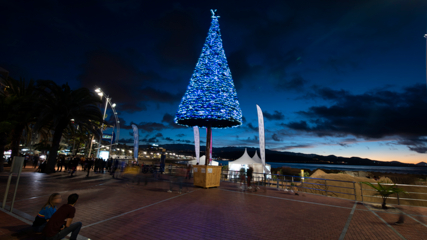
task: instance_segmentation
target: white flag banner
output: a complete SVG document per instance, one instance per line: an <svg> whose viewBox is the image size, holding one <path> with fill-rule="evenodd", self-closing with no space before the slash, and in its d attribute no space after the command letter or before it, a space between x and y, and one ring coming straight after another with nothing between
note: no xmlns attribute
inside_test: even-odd
<svg viewBox="0 0 427 240"><path fill-rule="evenodd" d="M259 132L260 151L260 153L263 166L263 167L266 173L269 173L269 170L266 168L265 163L265 140L264 125L264 121L263 114L261 108L257 105L258 122Z"/></svg>
<svg viewBox="0 0 427 240"><path fill-rule="evenodd" d="M130 125L132 126L134 138L134 159L137 160L138 160L138 152L139 142L139 138L138 127L134 124ZM114 135L114 132L113 133Z"/></svg>
<svg viewBox="0 0 427 240"><path fill-rule="evenodd" d="M195 151L196 155L197 163L200 163L200 143L199 130L198 126L194 126L193 128L194 132Z"/></svg>

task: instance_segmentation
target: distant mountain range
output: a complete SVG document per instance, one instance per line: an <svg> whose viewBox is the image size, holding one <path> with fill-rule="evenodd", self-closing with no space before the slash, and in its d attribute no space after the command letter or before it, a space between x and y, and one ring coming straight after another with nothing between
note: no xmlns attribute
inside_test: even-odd
<svg viewBox="0 0 427 240"><path fill-rule="evenodd" d="M396 161L381 161L364 158L354 157L349 158L345 157L341 157L333 155L325 156L314 154L307 154L291 152L282 152L266 149L266 162L271 162L305 163L328 164L337 164L360 165L370 165L393 166L427 166L427 163L423 162L416 164L409 164ZM221 148L213 148L213 157L219 160L234 160L242 156L246 147L223 147ZM189 155L194 156L194 145L188 144L167 144L159 146L168 150L178 152L184 155ZM252 158L256 150L259 154L259 149L255 148L246 148ZM200 146L201 155L204 155L205 146ZM150 145L140 145L140 148L150 148Z"/></svg>

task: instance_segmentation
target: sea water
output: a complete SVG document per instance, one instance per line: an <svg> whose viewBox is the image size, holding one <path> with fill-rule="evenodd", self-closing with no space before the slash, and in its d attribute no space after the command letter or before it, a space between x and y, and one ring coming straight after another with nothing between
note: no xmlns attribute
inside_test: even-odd
<svg viewBox="0 0 427 240"><path fill-rule="evenodd" d="M312 170L321 169L330 170L351 171L355 171L378 172L385 172L405 174L422 174L427 175L427 167L416 167L394 166L381 166L359 165L333 164L322 164L300 163L285 163L271 162L267 162L267 164L270 164L272 168L288 167L300 169L307 169ZM223 165L228 165L228 161L217 161Z"/></svg>

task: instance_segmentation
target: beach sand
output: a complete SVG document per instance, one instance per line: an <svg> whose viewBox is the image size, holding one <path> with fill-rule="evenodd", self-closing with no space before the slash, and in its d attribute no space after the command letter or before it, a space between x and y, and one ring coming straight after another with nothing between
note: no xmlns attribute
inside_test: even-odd
<svg viewBox="0 0 427 240"><path fill-rule="evenodd" d="M314 171L306 171L310 173L310 178L306 178L303 183L296 183L300 192L304 192L330 196L360 201L377 203L381 203L382 199L378 196L373 196L376 192L369 186L360 182L366 182L377 183L375 182L385 183L383 182L402 184L398 187L409 193L405 194L399 194L399 202L396 195L391 195L387 202L389 204L395 204L415 206L422 206L427 207L427 187L426 182L422 180L423 175L400 174L372 172L342 172L334 170L324 170L318 169ZM301 169L294 169L287 167L283 167L281 172L285 175L299 176ZM271 172L276 173L280 169L275 169ZM407 185L417 185L415 186L405 186ZM294 180L298 182L299 178ZM362 198L362 191L364 196Z"/></svg>

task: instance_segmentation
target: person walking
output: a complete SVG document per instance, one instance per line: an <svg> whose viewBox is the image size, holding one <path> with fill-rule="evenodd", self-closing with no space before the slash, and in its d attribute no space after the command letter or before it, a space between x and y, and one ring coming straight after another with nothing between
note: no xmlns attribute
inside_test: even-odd
<svg viewBox="0 0 427 240"><path fill-rule="evenodd" d="M191 164L188 164L186 171L186 174L185 179L191 179L192 168Z"/></svg>
<svg viewBox="0 0 427 240"><path fill-rule="evenodd" d="M39 156L38 155L34 155L36 156L33 156L33 168L37 168L39 160Z"/></svg>
<svg viewBox="0 0 427 240"><path fill-rule="evenodd" d="M254 168L250 167L249 168L247 171L247 183L248 189L252 189L251 184L253 173L253 169Z"/></svg>
<svg viewBox="0 0 427 240"><path fill-rule="evenodd" d="M26 167L27 163L29 159L29 157L27 154L24 159L23 166L24 170Z"/></svg>
<svg viewBox="0 0 427 240"><path fill-rule="evenodd" d="M242 168L240 170L240 186L241 184L240 188L244 189L245 187L245 181L246 177L245 174L245 170L246 169Z"/></svg>
<svg viewBox="0 0 427 240"><path fill-rule="evenodd" d="M89 177L90 172L93 162L94 161L90 158L86 159L87 174L86 178L87 177Z"/></svg>
<svg viewBox="0 0 427 240"><path fill-rule="evenodd" d="M71 232L70 240L76 240L78 236L80 230L82 226L81 222L72 223L76 211L75 207L74 207L79 197L79 194L73 193L68 198L67 204L62 205L59 209L55 212L47 223L44 229L43 234L45 235L47 240L59 240L65 238Z"/></svg>
<svg viewBox="0 0 427 240"><path fill-rule="evenodd" d="M73 174L76 172L78 164L79 164L80 159L76 156L75 157L70 164L71 170L71 177L73 177Z"/></svg>
<svg viewBox="0 0 427 240"><path fill-rule="evenodd" d="M60 172L62 172L62 169L65 164L65 156L63 155L61 155L60 160L61 167Z"/></svg>
<svg viewBox="0 0 427 240"><path fill-rule="evenodd" d="M171 163L168 167L169 173L169 175L172 175L172 165Z"/></svg>
<svg viewBox="0 0 427 240"><path fill-rule="evenodd" d="M68 170L69 170L69 165L70 159L68 156L65 160L64 168L64 172Z"/></svg>
<svg viewBox="0 0 427 240"><path fill-rule="evenodd" d="M115 175L119 165L119 160L117 159L115 159L113 164L112 173L112 178L115 178Z"/></svg>
<svg viewBox="0 0 427 240"><path fill-rule="evenodd" d="M63 156L59 156L57 162L57 170L55 171L59 172L60 170L59 171L60 167L62 172L62 168L61 157Z"/></svg>
<svg viewBox="0 0 427 240"><path fill-rule="evenodd" d="M187 170L183 167L180 167L178 171L177 178L178 183L179 187L179 194L183 193L182 192L182 190L185 178L187 174ZM188 186L187 188L187 193L188 191Z"/></svg>

